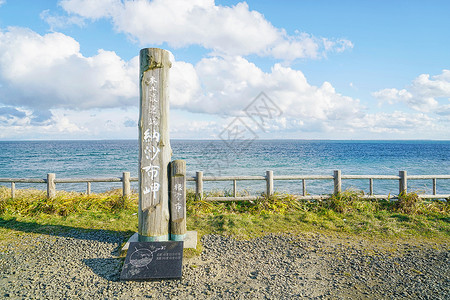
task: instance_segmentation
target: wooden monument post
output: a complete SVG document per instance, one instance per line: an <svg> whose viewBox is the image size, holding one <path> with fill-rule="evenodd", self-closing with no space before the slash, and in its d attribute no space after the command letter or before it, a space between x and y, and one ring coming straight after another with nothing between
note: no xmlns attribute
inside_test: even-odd
<svg viewBox="0 0 450 300"><path fill-rule="evenodd" d="M172 151L170 146L169 129L169 71L171 64L168 51L156 48L145 48L140 51L140 105L139 128L139 196L138 219L138 233L132 236L123 248L127 253L120 277L121 280L139 280L172 278L182 278L182 267L183 247L195 248L197 241L197 232L186 232L186 204L185 183L186 165L184 161L175 161L171 164ZM123 174L124 194L129 194L129 174ZM172 229L169 235L169 223L172 219Z"/></svg>
<svg viewBox="0 0 450 300"><path fill-rule="evenodd" d="M174 241L185 241L187 231L186 226L186 162L183 160L176 160L171 163L171 178L170 207L170 239Z"/></svg>
<svg viewBox="0 0 450 300"><path fill-rule="evenodd" d="M169 113L169 97L168 93L169 81L169 71L171 64L168 51L156 48L145 48L140 51L140 107L139 130L139 187L138 238L139 242L156 241L169 241L169 181L168 166L171 160L171 152L168 121Z"/></svg>

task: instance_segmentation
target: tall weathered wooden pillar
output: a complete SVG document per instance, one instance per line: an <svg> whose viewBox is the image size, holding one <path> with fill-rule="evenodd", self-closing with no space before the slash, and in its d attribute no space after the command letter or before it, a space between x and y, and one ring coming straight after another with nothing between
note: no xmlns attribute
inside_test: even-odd
<svg viewBox="0 0 450 300"><path fill-rule="evenodd" d="M140 50L140 107L139 130L139 196L138 227L139 241L169 241L169 181L168 166L171 160L171 152L168 121L169 113L169 71L171 64L168 51L156 48L148 48Z"/></svg>

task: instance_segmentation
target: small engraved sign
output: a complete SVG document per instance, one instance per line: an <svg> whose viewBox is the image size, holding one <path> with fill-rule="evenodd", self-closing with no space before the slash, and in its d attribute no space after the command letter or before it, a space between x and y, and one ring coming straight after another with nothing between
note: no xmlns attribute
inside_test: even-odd
<svg viewBox="0 0 450 300"><path fill-rule="evenodd" d="M131 242L129 247L120 278L122 280L134 280L138 281L142 280L161 279L173 279L182 277L183 241L168 241L166 242Z"/></svg>
<svg viewBox="0 0 450 300"><path fill-rule="evenodd" d="M174 194L171 198L171 219L173 220L177 220L185 218L185 204L184 202L186 197L185 194L185 182L184 184L185 178L182 176L172 177L172 183L173 187L172 192Z"/></svg>

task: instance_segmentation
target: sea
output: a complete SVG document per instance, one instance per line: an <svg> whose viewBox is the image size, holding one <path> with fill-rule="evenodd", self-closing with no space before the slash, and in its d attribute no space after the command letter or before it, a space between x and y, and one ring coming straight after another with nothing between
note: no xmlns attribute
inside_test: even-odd
<svg viewBox="0 0 450 300"><path fill-rule="evenodd" d="M203 171L205 176L246 175L255 175L264 176L267 170L272 170L275 175L332 175L334 170L341 170L343 175L398 175L400 170L406 170L408 175L450 175L450 141L405 141L305 140L266 140L238 141L232 145L223 140L171 140L172 159L184 159L187 165L187 176L195 176L197 171ZM121 177L124 171L130 172L132 177L138 177L138 140L98 140L76 141L0 141L0 178L46 178L46 173L55 173L57 178L90 178ZM306 180L306 186L308 194L330 194L333 190L333 180ZM298 180L282 181L277 179L274 183L275 192L302 194L302 182ZM398 194L398 180L374 180L374 194ZM237 186L239 193L259 194L265 191L265 181L238 181ZM408 190L428 194L432 194L432 180L408 180ZM359 190L369 193L369 180L349 180L343 180L343 189ZM205 191L232 191L233 182L208 182L203 183ZM92 192L101 192L122 187L120 183L92 183ZM84 192L87 184L62 184L57 184L57 190ZM437 179L437 194L450 194L450 179ZM28 188L47 189L45 184L17 183L15 188ZM188 188L194 189L194 182L188 182ZM132 188L138 190L137 183L133 183ZM10 183L0 183L9 187Z"/></svg>

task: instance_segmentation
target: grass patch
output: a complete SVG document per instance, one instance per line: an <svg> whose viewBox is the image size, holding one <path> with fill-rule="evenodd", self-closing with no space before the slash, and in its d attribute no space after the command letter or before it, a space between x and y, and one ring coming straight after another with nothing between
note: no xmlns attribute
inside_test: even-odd
<svg viewBox="0 0 450 300"><path fill-rule="evenodd" d="M254 237L272 233L300 233L307 232L340 233L373 237L407 237L448 240L450 231L449 205L447 201L423 201L413 193L401 195L400 201L363 199L359 191L347 191L333 196L326 200L297 200L293 195L277 194L267 198L263 195L254 201L222 202L210 202L205 199L197 199L191 190L187 194L187 222L188 230L197 230L200 235L213 233L244 238ZM78 193L59 192L54 199L47 199L45 192L34 190L17 190L15 199L11 199L9 189L3 186L0 190L0 238L5 239L11 230L29 232L56 234L56 232L72 229L95 230L110 230L128 236L137 231L137 211L138 201L136 193L127 198L121 196L121 190L113 190L105 193L89 195ZM190 256L201 252L201 248L191 250Z"/></svg>
<svg viewBox="0 0 450 300"><path fill-rule="evenodd" d="M262 195L257 201L225 202L212 202L196 199L194 193L188 193L187 200L188 227L204 233L214 233L246 238L272 233L288 232L292 233L311 232L334 232L372 237L420 237L440 240L449 238L450 226L449 205L447 201L428 201L422 200L413 193L401 195L400 201L364 199L362 192L349 190L332 196L326 200L297 200L293 195L279 194L266 198Z"/></svg>

